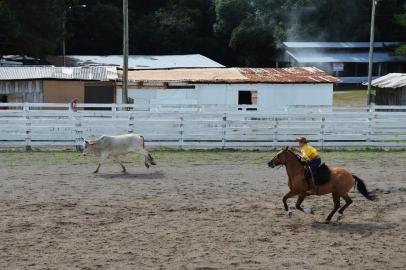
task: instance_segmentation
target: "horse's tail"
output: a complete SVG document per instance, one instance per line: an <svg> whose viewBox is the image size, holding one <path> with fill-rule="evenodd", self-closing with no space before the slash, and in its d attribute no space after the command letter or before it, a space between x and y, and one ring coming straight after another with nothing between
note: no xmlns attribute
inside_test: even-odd
<svg viewBox="0 0 406 270"><path fill-rule="evenodd" d="M374 201L377 199L376 195L372 192L370 192L368 191L366 186L363 180L362 180L358 177L354 175L352 175L355 180L355 185L357 189L363 196L369 200Z"/></svg>

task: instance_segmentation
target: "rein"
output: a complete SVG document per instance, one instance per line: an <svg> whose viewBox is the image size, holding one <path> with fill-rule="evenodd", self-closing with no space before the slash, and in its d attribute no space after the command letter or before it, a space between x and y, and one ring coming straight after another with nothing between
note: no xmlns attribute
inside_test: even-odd
<svg viewBox="0 0 406 270"><path fill-rule="evenodd" d="M297 160L300 164L301 165L307 169L309 169L309 165L308 163L304 164L303 163L300 159L301 158L297 155L299 154L294 153L293 151L289 149L288 151L292 154L290 157L286 158L285 164L281 164L280 167L284 165L286 166L289 160L293 159L291 158L296 158Z"/></svg>
<svg viewBox="0 0 406 270"><path fill-rule="evenodd" d="M301 163L301 161L300 161L298 156L291 150L289 149L288 151L293 155L287 158L285 164L287 164L287 163L290 159L295 158Z"/></svg>

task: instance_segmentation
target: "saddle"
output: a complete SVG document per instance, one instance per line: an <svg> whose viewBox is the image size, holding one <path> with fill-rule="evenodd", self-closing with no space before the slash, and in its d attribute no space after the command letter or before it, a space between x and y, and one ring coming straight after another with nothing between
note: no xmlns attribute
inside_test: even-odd
<svg viewBox="0 0 406 270"><path fill-rule="evenodd" d="M316 173L317 174L313 176L314 178L315 185L321 185L325 184L329 182L331 177L331 172L328 166L324 163L322 163L318 168ZM307 175L311 175L311 174L307 172L310 170L308 166L306 166L305 175L305 179L308 181L309 180L308 178L310 177L306 177Z"/></svg>

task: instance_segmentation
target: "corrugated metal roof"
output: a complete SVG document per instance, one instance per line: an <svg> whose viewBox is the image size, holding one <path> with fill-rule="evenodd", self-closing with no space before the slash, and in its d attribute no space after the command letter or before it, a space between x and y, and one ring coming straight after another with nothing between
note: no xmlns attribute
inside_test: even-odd
<svg viewBox="0 0 406 270"><path fill-rule="evenodd" d="M368 79L368 77L366 76L354 76L352 77L338 77L339 82L341 83L354 84L358 83L361 84L367 81ZM371 77L374 79L379 78L376 76Z"/></svg>
<svg viewBox="0 0 406 270"><path fill-rule="evenodd" d="M24 64L21 62L11 61L3 59L0 59L0 66L21 66Z"/></svg>
<svg viewBox="0 0 406 270"><path fill-rule="evenodd" d="M406 86L406 73L390 73L386 75L378 78L372 81L371 85L375 87L382 88L400 88Z"/></svg>
<svg viewBox="0 0 406 270"><path fill-rule="evenodd" d="M288 48L333 48L337 49L341 48L345 49L346 48L369 48L369 42L283 42L283 45ZM374 47L377 48L382 48L386 46L395 45L400 43L398 42L374 42Z"/></svg>
<svg viewBox="0 0 406 270"><path fill-rule="evenodd" d="M104 67L100 66L94 67L63 67L41 66L30 66L28 67L0 67L0 80L24 80L47 79L75 80L81 80L104 81L116 80L118 78L117 69L114 67Z"/></svg>
<svg viewBox="0 0 406 270"><path fill-rule="evenodd" d="M129 69L160 69L183 68L219 68L224 66L200 54L194 54L190 55L161 55L157 56L139 55L129 55ZM94 65L113 66L122 67L123 62L123 58L121 55L99 56L72 55L66 57L67 64L70 66L79 66ZM51 64L57 65L61 63L61 57L49 57L48 60Z"/></svg>
<svg viewBox="0 0 406 270"><path fill-rule="evenodd" d="M298 62L301 63L329 63L340 62L347 63L345 62L358 63L368 63L368 51L362 52L334 52L329 51L325 52L321 51L304 51L290 50L285 52L288 54ZM406 61L406 56L395 56L391 55L387 52L381 52L377 51L379 52L374 52L374 63L391 62L402 62Z"/></svg>
<svg viewBox="0 0 406 270"><path fill-rule="evenodd" d="M161 70L147 70L129 71L129 80L133 82L171 82L194 83L331 83L336 82L336 78L327 74L319 69L310 67L302 67L298 68L217 68L195 69L183 69ZM122 78L122 73L119 71L119 77Z"/></svg>

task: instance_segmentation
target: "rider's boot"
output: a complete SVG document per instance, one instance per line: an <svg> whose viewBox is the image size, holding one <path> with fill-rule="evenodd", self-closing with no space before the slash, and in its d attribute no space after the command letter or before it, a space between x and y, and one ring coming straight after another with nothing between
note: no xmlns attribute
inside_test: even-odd
<svg viewBox="0 0 406 270"><path fill-rule="evenodd" d="M317 193L317 192L314 179L313 177L310 177L309 182L310 182L309 185L309 190L306 191L306 195L316 195Z"/></svg>

